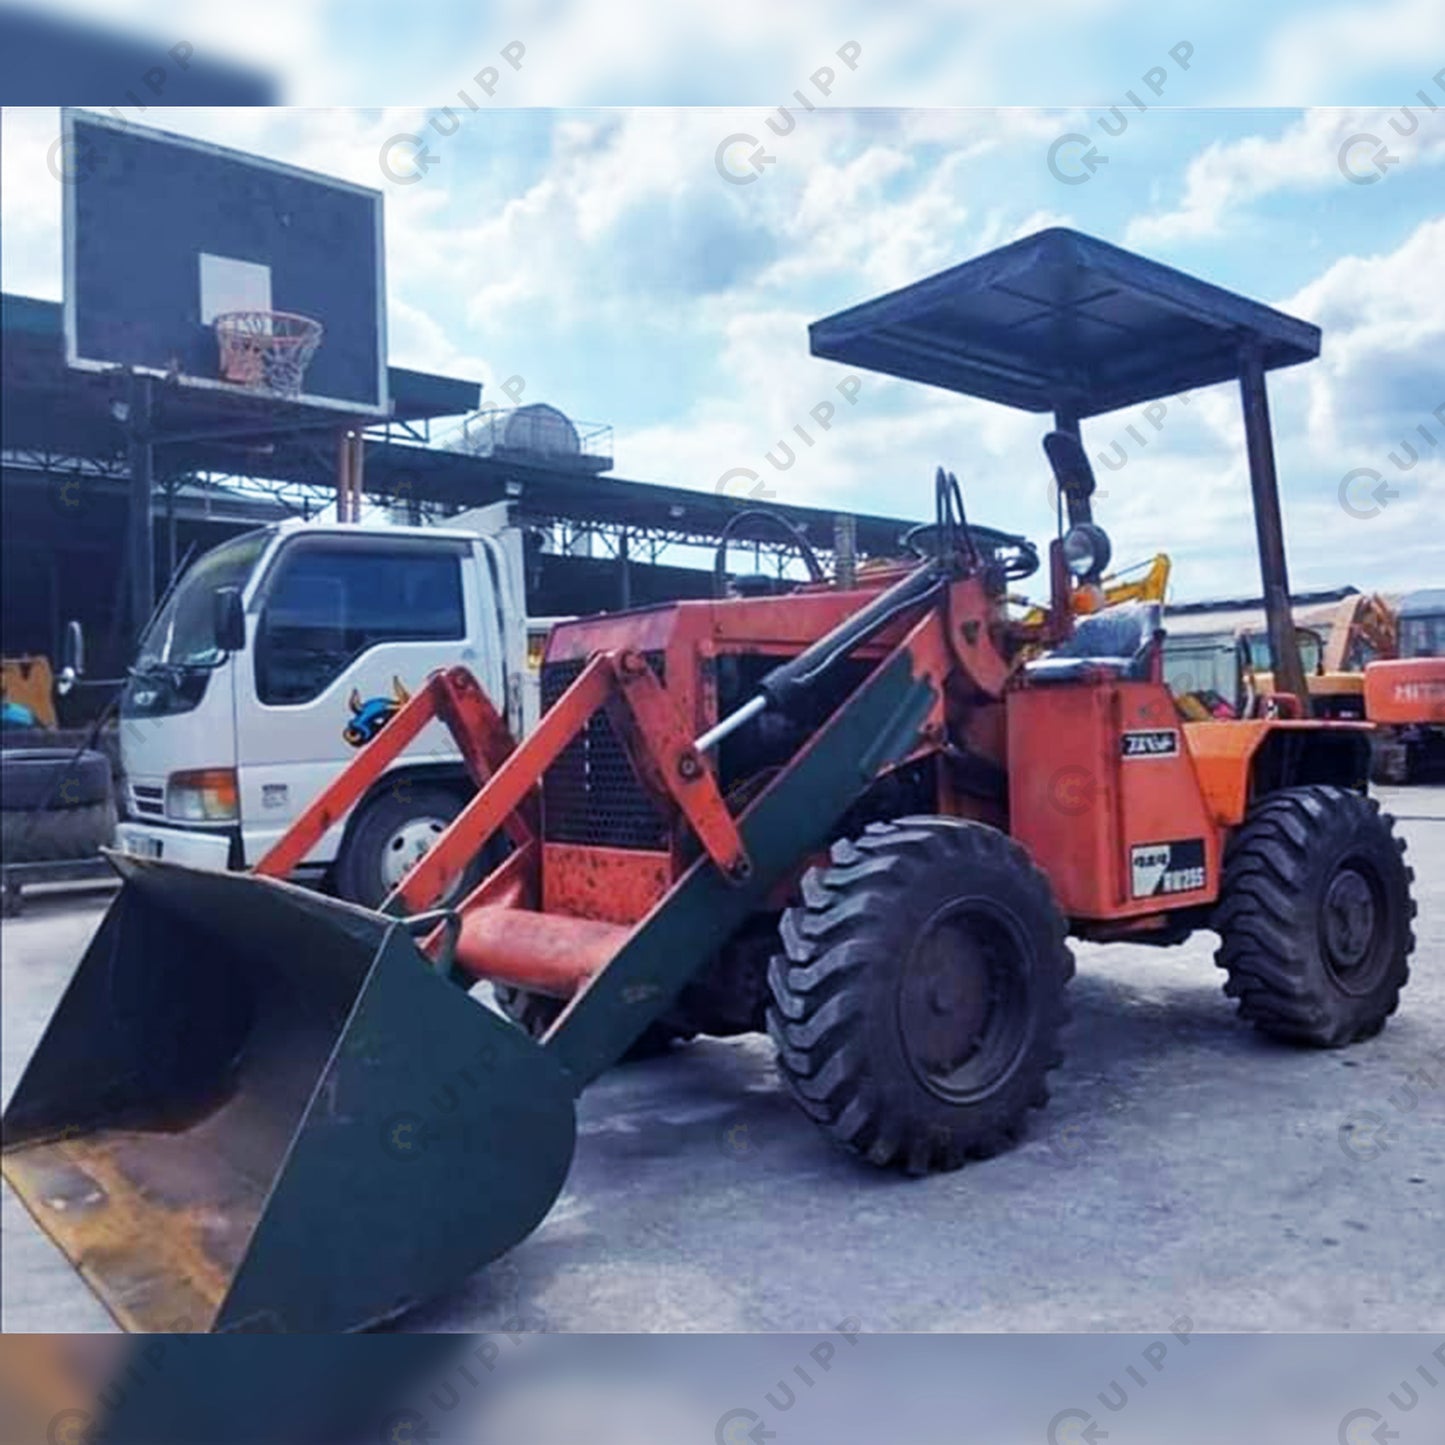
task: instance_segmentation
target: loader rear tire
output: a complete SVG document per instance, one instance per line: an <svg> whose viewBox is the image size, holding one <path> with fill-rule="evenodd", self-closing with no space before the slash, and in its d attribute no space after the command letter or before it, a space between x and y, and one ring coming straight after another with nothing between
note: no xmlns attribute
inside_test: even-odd
<svg viewBox="0 0 1445 1445"><path fill-rule="evenodd" d="M1310 1047L1338 1048L1376 1035L1396 1008L1409 974L1408 959L1415 942L1410 926L1416 910L1411 894L1413 873L1404 860L1405 843L1394 835L1394 820L1375 800L1338 787L1317 785L1287 789L1268 794L1254 806L1226 848L1220 901L1212 924L1222 939L1215 961L1227 974L1225 993L1238 1000L1240 1017L1271 1037Z"/></svg>
<svg viewBox="0 0 1445 1445"><path fill-rule="evenodd" d="M879 1166L898 1166L913 1175L958 1168L969 1159L991 1156L1017 1140L1030 1109L1047 1102L1047 1073L1061 1062L1060 1035L1067 1018L1066 989L1074 970L1064 920L1045 877L1017 844L1000 831L977 823L939 817L914 817L870 825L858 839L834 843L829 866L810 868L801 883L802 903L785 911L780 929L784 951L771 965L768 1023L785 1083L803 1109L837 1142Z"/></svg>

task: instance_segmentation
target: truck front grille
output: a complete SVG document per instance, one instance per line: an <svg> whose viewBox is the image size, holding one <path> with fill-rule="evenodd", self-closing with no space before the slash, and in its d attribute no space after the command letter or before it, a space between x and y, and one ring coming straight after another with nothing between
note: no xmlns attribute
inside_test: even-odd
<svg viewBox="0 0 1445 1445"><path fill-rule="evenodd" d="M130 787L130 800L132 816L164 817L164 786L147 785L132 783Z"/></svg>
<svg viewBox="0 0 1445 1445"><path fill-rule="evenodd" d="M543 783L543 836L548 842L634 849L664 849L667 845L666 826L657 808L638 781L625 750L605 712L598 712L547 771ZM551 708L582 671L585 661L571 660L544 664L541 673L541 699L544 710ZM660 680L665 680L664 654L655 651L644 656Z"/></svg>

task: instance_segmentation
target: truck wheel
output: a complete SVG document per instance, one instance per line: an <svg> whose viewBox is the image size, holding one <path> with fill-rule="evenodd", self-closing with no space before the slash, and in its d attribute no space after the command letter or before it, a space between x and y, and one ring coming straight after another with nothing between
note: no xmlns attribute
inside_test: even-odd
<svg viewBox="0 0 1445 1445"><path fill-rule="evenodd" d="M383 788L363 809L350 826L335 866L335 886L340 897L376 909L459 813L465 803L460 794L445 787L411 782L407 787ZM473 886L481 871L476 863L439 902L452 903Z"/></svg>
<svg viewBox="0 0 1445 1445"><path fill-rule="evenodd" d="M540 1039L561 1013L563 1004L561 1000L508 985L493 984L493 993L502 1012L534 1039ZM623 1057L624 1062L635 1062L659 1056L669 1050L673 1043L689 1040L695 1036L691 1031L673 1028L664 1023L654 1023L648 1027Z"/></svg>
<svg viewBox="0 0 1445 1445"><path fill-rule="evenodd" d="M879 1166L899 1165L912 1175L960 1167L968 1158L989 1156L1016 1140L1030 1109L1047 1102L1047 1073L1061 1061L1059 1037L1067 1018L1066 987L1074 971L1064 922L1045 877L1017 844L998 830L976 823L933 816L873 824L857 839L833 844L830 866L811 868L802 881L802 903L785 911L780 930L785 953L771 963L769 1024L784 1081L804 1110L837 1142Z"/></svg>
<svg viewBox="0 0 1445 1445"><path fill-rule="evenodd" d="M1227 972L1226 993L1239 1001L1239 1016L1272 1037L1315 1047L1338 1047L1377 1034L1398 1004L1415 941L1409 924L1416 911L1411 895L1412 870L1404 863L1405 842L1393 834L1394 821L1374 800L1334 786L1305 786L1270 793L1254 806L1226 848L1221 898L1212 924L1223 941L1215 962Z"/></svg>

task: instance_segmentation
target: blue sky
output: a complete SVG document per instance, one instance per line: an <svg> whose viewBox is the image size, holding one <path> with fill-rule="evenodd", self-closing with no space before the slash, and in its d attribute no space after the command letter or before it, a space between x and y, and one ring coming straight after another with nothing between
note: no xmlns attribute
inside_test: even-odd
<svg viewBox="0 0 1445 1445"><path fill-rule="evenodd" d="M976 518L1046 537L1053 517L1038 418L872 375L811 449L793 434L844 373L807 353L806 323L1049 224L1073 225L1315 321L1326 332L1320 361L1270 378L1294 584L1390 588L1445 582L1445 299L1445 6L1402 0L1372 7L1276 5L1252 48L1225 35L1228 4L1181 25L1157 9L1095 0L1047 0L1031 28L980 6L978 26L942 29L930 55L901 29L861 30L855 71L800 28L728 83L760 100L718 108L508 109L542 90L543 60L566 54L575 94L647 90L646 68L680 41L658 16L625 46L565 4L516 72L497 59L513 13L500 6L465 61L437 65L461 122L449 136L442 106L258 111L149 111L144 121L373 185L386 193L391 362L482 380L485 400L505 404L501 383L521 375L527 401L550 401L578 419L613 425L618 475L709 489L731 468L750 467L780 500L922 517L939 462L957 471ZM1097 509L1124 564L1169 550L1179 599L1256 587L1238 398L1225 386L1173 405L1157 431L1135 413L1095 419L1084 430L1106 494ZM59 188L43 164L56 113L7 111L4 134L4 289L59 298ZM1091 105L1072 108L894 108L881 103L906 65L927 100L934 59L953 64L957 94L1022 94L1055 84L1035 33L1053 16L1051 56L1067 50ZM436 165L415 185L386 178L378 160L383 142L400 133L430 134ZM752 184L733 184L719 172L718 144L735 131L762 137L775 159ZM737 67L757 6L746 0L697 73L700 93ZM1109 159L1080 185L1050 174L1049 147L1066 133L1082 133ZM337 83L370 53L357 40L316 55L312 84ZM401 27L395 49L397 87L432 44L429 27ZM1349 105L1221 108L1294 86ZM1347 161L1364 184L1341 173L1340 146L1357 133L1379 134L1397 163L1372 173L1373 144L1358 143ZM778 137L765 124L798 88L819 106ZM478 53L502 74L490 101L472 83ZM829 60L836 75L825 102L808 76ZM800 455L783 471L770 463L787 437ZM722 167L746 175L745 144L726 153ZM1155 107L1147 72L1179 108ZM1062 172L1079 173L1076 145L1058 157ZM1375 472L1394 494L1372 507ZM1318 22L1308 33L1291 28L1308 9ZM454 96L470 84L475 113Z"/></svg>
<svg viewBox="0 0 1445 1445"><path fill-rule="evenodd" d="M507 103L636 105L777 104L848 39L863 47L845 103L872 105L1109 103L1183 39L1195 44L1198 60L1166 88L1170 104L1391 104L1439 64L1445 19L1436 0L1215 0L1208 7L1174 0L1037 0L1005 6L994 0L916 0L885 7L866 0L733 0L725 6L688 5L677 0L614 0L604 7L575 0L434 0L423 9L404 10L380 0L249 0L48 0L47 9L142 31L163 47L184 36L200 53L241 59L277 74L286 104L437 104L509 41L521 39L528 58Z"/></svg>

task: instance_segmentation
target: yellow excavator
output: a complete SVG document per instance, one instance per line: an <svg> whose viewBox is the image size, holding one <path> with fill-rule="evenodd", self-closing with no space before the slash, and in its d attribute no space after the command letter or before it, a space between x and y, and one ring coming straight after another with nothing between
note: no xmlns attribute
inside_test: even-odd
<svg viewBox="0 0 1445 1445"><path fill-rule="evenodd" d="M1333 720L1366 718L1365 669L1368 662L1397 655L1397 620L1393 608L1378 594L1353 593L1333 604L1314 609L1296 609L1296 622L1317 641L1318 662L1306 678L1311 712L1314 717ZM1268 667L1268 640L1262 625L1241 629L1240 638L1247 651L1245 686L1250 698L1263 698L1274 694L1274 678Z"/></svg>
<svg viewBox="0 0 1445 1445"><path fill-rule="evenodd" d="M1072 600L1074 613L1082 615L1091 614L1105 607L1127 602L1155 602L1164 604L1171 570L1171 559L1166 553L1158 553L1151 559L1106 575L1096 584L1081 585L1074 590ZM1027 624L1040 625L1046 616L1043 608L1028 604L1026 599L1014 599L1030 607L1024 619ZM1141 572L1142 576L1132 580L1123 580Z"/></svg>

